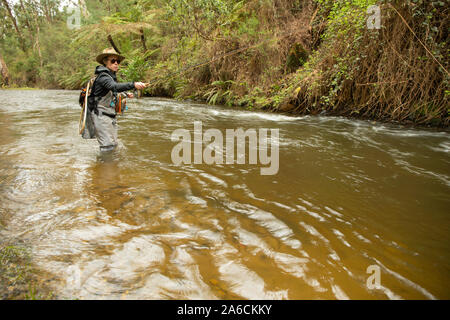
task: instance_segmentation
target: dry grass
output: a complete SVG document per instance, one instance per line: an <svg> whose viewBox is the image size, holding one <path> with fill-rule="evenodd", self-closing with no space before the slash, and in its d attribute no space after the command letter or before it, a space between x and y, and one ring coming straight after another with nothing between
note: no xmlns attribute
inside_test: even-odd
<svg viewBox="0 0 450 320"><path fill-rule="evenodd" d="M445 40L445 31L443 31L431 41L420 43L405 23L409 24L419 38L427 40L431 26L435 26L438 30L449 30L448 9L435 17L428 27L423 25L421 20L412 17L410 6L399 7L398 14L390 5L385 5L382 9L383 28L379 30L364 30L360 45L354 50L347 44L353 39L351 34L347 35L348 42L341 39L319 49L320 58L314 65L314 70L305 75L297 85L303 90L297 90L297 98L288 102L297 105L293 112L306 113L326 111L330 114L341 115L424 124L433 123L439 125L448 126L450 121L448 110L448 74L427 51L423 44L433 45ZM332 81L336 76L335 65L339 63L339 58L350 56L346 62L349 69L346 75L333 85ZM448 59L441 59L444 68L448 69ZM329 101L324 102L323 96L329 96ZM436 51L437 45L430 49ZM334 95L328 94L335 89ZM448 46L443 53L448 52ZM400 16L404 17L405 21Z"/></svg>
<svg viewBox="0 0 450 320"><path fill-rule="evenodd" d="M304 10L294 11L292 1L282 0L264 2L252 1L245 6L245 11L257 13L257 18L260 23L257 32L254 36L244 35L240 37L232 37L220 38L213 42L204 42L204 51L207 59L213 59L233 50L250 47L239 54L231 55L210 64L208 68L201 68L192 73L191 81L198 87L203 87L207 79L209 83L216 81L224 81L231 80L238 83L245 83L249 88L260 87L263 91L282 79L285 74L284 65L290 49L295 43L299 43L309 51L311 41L309 24L314 8L312 1L304 1ZM236 94L242 95L247 93L242 86L235 86Z"/></svg>

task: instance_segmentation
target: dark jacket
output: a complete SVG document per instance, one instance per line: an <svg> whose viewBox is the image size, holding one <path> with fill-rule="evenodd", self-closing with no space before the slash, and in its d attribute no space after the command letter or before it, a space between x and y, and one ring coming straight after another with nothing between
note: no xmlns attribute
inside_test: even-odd
<svg viewBox="0 0 450 320"><path fill-rule="evenodd" d="M106 95L110 91L117 92L121 92L134 89L135 87L134 82L118 83L117 80L116 74L104 66L100 65L96 67L95 74L99 76L96 79L93 87L92 96L97 97L102 97Z"/></svg>

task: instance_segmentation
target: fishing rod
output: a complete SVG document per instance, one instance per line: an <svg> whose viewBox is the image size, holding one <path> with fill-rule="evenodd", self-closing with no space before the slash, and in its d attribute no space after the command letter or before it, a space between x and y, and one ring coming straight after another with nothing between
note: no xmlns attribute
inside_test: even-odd
<svg viewBox="0 0 450 320"><path fill-rule="evenodd" d="M229 51L217 56L210 60L206 60L202 62L184 67L184 68L176 72L170 74L166 76L161 79L156 79L152 81L145 83L145 89L156 84L163 81L166 81L176 76L184 73L190 70L194 70L200 67L207 65L224 58L250 49L258 47L266 42L273 41L273 39L267 39L258 43ZM79 132L81 135L85 128L87 115L87 100L89 89L89 83L87 87L87 92L80 116L79 127ZM121 52L116 45L113 40L111 35L108 35L107 38L111 45L117 53L121 54ZM135 93L136 98L140 98L142 90L135 89L136 95ZM278 40L283 39L292 35L292 33L290 33L278 38Z"/></svg>
<svg viewBox="0 0 450 320"><path fill-rule="evenodd" d="M217 56L210 60L206 60L202 62L196 64L190 65L176 72L174 72L166 76L161 79L156 79L152 81L145 83L145 87L147 88L156 84L163 81L166 81L178 75L180 75L190 70L194 70L200 67L210 64L226 57L231 56L250 49L258 47L266 42L273 41L273 39L267 39L258 43L229 51ZM277 40L283 39L292 35L292 32L290 33L278 38Z"/></svg>
<svg viewBox="0 0 450 320"><path fill-rule="evenodd" d="M239 48L229 51L217 56L210 60L206 60L202 62L187 66L176 72L171 73L168 75L160 79L155 79L145 83L145 88L151 87L163 81L166 81L173 78L178 75L180 75L190 70L194 70L198 68L215 62L226 57L234 55L250 49L258 47L267 42L274 41L274 39L267 39L254 44L250 45ZM108 35L107 38L110 43L115 50L120 54L122 53L120 51L114 42L111 35ZM277 41L292 36L293 32L289 33L277 38ZM137 92L136 98L140 98L142 90L135 89L134 91Z"/></svg>

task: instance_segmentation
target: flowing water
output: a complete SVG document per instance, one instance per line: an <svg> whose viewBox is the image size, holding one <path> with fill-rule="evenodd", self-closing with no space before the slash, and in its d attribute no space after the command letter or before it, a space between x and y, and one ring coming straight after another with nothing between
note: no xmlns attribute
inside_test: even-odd
<svg viewBox="0 0 450 320"><path fill-rule="evenodd" d="M77 104L77 92L40 90L27 91L1 90L0 121L0 241L20 241L30 246L34 265L51 288L56 298L108 299L450 299L450 269L450 133L329 117L294 117L161 99L147 98L129 101L129 111L119 119L119 148L111 154L101 155L96 140L83 140L77 133L80 108ZM279 172L274 175L261 175L261 164L205 164L175 165L171 159L171 150L178 143L171 140L172 131L181 128L194 132L194 121L202 121L203 130L215 128L224 133L226 129L279 129Z"/></svg>

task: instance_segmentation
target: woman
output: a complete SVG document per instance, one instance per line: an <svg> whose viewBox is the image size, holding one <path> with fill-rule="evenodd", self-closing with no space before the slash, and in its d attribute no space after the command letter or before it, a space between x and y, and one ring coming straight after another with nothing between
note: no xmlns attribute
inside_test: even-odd
<svg viewBox="0 0 450 320"><path fill-rule="evenodd" d="M89 108L95 129L95 134L99 143L101 151L109 151L115 149L117 145L117 128L115 103L118 93L134 89L145 89L145 84L141 82L118 83L116 76L120 63L126 58L119 54L112 48L104 49L102 53L96 57L96 61L102 65L97 66L95 71L96 77L89 99ZM127 94L128 98L132 98L133 94Z"/></svg>

